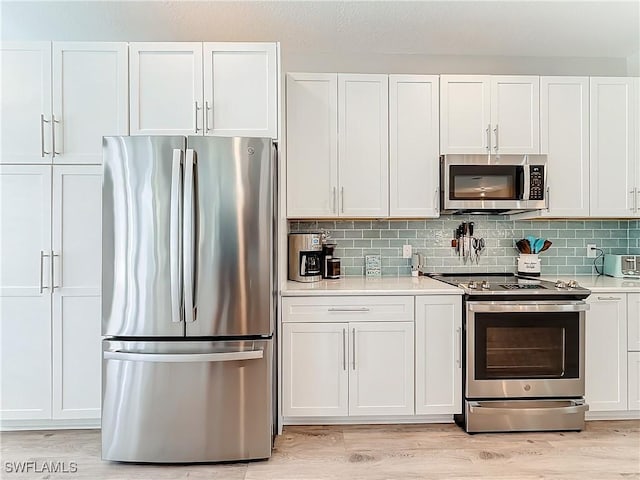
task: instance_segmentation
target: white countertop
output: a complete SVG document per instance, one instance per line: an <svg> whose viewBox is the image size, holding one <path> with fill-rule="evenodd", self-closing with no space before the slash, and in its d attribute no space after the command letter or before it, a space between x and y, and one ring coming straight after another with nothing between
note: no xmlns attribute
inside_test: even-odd
<svg viewBox="0 0 640 480"><path fill-rule="evenodd" d="M625 279L606 276L579 275L575 276L550 276L542 275L540 279L552 281L560 280L564 281L575 280L579 283L579 285L595 292L618 292L633 293L640 292L640 280Z"/></svg>
<svg viewBox="0 0 640 480"><path fill-rule="evenodd" d="M340 295L344 296L353 295L422 295L437 294L462 295L464 290L427 277L388 277L372 278L351 276L333 280L323 280L318 282L304 283L287 281L282 291L282 296L301 296Z"/></svg>

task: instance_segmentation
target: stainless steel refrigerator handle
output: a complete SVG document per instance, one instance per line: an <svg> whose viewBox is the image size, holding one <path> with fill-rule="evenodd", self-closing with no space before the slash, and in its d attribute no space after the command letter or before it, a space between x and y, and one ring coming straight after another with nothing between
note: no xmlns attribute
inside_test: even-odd
<svg viewBox="0 0 640 480"><path fill-rule="evenodd" d="M46 251L42 250L40 252L40 270L39 289L39 293L42 294L44 290L44 289L48 289L50 287L48 285L44 285L44 259L45 257L49 258L50 254L44 252Z"/></svg>
<svg viewBox="0 0 640 480"><path fill-rule="evenodd" d="M559 304L526 304L518 303L514 304L507 302L475 303L467 302L468 311L477 312L507 313L528 312L580 312L589 310L589 305L585 303L581 303L575 304L571 303Z"/></svg>
<svg viewBox="0 0 640 480"><path fill-rule="evenodd" d="M60 278L61 278L60 274L59 269L56 270L55 263L56 265L56 258L60 259L60 254L53 251L51 253L51 270L52 284L52 288L55 289L60 288L61 284Z"/></svg>
<svg viewBox="0 0 640 480"><path fill-rule="evenodd" d="M49 155L51 153L46 151L45 152L44 127L44 123L49 123L49 121L44 119L44 114L40 114L40 124L41 154L41 158L44 158L45 155Z"/></svg>
<svg viewBox="0 0 640 480"><path fill-rule="evenodd" d="M187 149L186 154L184 183L183 218L183 285L184 307L184 314L185 322L191 322L195 321L194 314L193 290L194 264L194 241L193 237L194 223L194 170L195 166L194 153L194 149Z"/></svg>
<svg viewBox="0 0 640 480"><path fill-rule="evenodd" d="M125 360L143 362L149 362L182 363L205 362L214 362L237 361L257 359L263 358L263 350L252 350L248 351L211 353L181 354L134 353L133 352L111 351L104 351L104 359Z"/></svg>
<svg viewBox="0 0 640 480"><path fill-rule="evenodd" d="M468 402L470 413L479 414L509 414L542 415L546 415L550 413L567 414L585 412L589 410L589 406L586 404L575 404L571 406L563 407L535 408L510 408L506 407L502 408L487 407L483 407L477 402Z"/></svg>
<svg viewBox="0 0 640 480"><path fill-rule="evenodd" d="M177 323L181 322L183 318L182 311L181 293L182 289L182 239L180 231L182 223L182 151L179 149L173 149L173 156L171 187L170 214L170 266L171 298L172 322Z"/></svg>

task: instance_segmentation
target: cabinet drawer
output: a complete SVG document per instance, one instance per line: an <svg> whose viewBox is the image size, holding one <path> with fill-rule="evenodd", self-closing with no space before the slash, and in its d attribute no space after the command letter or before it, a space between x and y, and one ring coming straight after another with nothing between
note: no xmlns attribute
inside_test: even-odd
<svg viewBox="0 0 640 480"><path fill-rule="evenodd" d="M414 296L387 296L379 297L357 296L350 297L343 296L339 297L283 297L283 322L333 322L356 321L414 321Z"/></svg>

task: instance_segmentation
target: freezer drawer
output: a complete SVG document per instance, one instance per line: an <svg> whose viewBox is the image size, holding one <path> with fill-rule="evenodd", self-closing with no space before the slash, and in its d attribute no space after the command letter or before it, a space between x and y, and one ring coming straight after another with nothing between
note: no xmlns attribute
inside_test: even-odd
<svg viewBox="0 0 640 480"><path fill-rule="evenodd" d="M104 340L103 345L102 439L102 459L118 461L174 463L229 461L267 458L271 456L272 438L272 340L211 342L213 341L151 341L133 342Z"/></svg>

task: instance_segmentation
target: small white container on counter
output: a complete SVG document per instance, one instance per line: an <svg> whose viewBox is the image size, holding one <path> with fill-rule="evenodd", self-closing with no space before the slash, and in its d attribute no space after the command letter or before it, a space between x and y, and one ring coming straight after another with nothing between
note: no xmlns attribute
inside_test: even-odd
<svg viewBox="0 0 640 480"><path fill-rule="evenodd" d="M539 256L536 254L523 254L521 253L518 258L518 264L517 273L520 274L534 276L539 276L541 271L541 265Z"/></svg>

